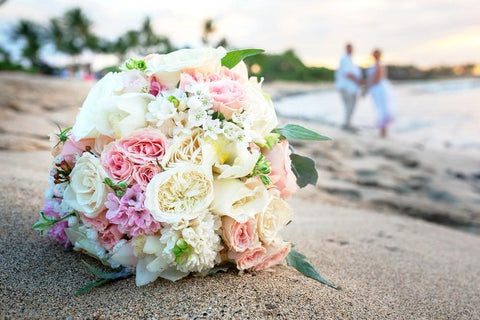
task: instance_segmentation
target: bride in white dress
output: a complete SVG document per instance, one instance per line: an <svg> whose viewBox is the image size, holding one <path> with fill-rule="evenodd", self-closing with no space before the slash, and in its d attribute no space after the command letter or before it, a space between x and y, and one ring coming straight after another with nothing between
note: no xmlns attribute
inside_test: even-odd
<svg viewBox="0 0 480 320"><path fill-rule="evenodd" d="M377 49L372 54L375 60L375 64L367 70L367 89L370 93L374 101L377 117L377 125L380 129L380 134L383 139L387 136L387 127L394 119L394 112L395 108L393 98L392 88L390 83L387 78L386 69L381 63L381 51Z"/></svg>

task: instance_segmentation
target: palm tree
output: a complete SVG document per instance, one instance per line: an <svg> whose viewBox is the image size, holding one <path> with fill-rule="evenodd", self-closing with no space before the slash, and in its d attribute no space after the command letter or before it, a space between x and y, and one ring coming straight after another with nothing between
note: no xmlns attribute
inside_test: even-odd
<svg viewBox="0 0 480 320"><path fill-rule="evenodd" d="M150 18L146 17L142 24L141 28L138 35L138 50L141 55L143 55L154 52L159 53L166 53L174 50L174 49L168 37L164 36L157 35L152 28Z"/></svg>
<svg viewBox="0 0 480 320"><path fill-rule="evenodd" d="M105 51L107 46L104 40L98 37L91 32L92 21L88 17L82 10L81 8L74 8L65 12L61 17L52 19L50 21L50 37L57 50L71 56L75 57L81 54L84 50L89 49L93 51Z"/></svg>
<svg viewBox="0 0 480 320"><path fill-rule="evenodd" d="M40 65L39 52L41 48L44 35L42 27L34 22L22 19L18 23L13 30L12 37L15 40L24 40L24 45L22 49L22 56L29 61L31 66L36 66Z"/></svg>
<svg viewBox="0 0 480 320"><path fill-rule="evenodd" d="M213 19L209 18L204 22L203 31L202 41L204 45L209 45L209 38L216 30Z"/></svg>

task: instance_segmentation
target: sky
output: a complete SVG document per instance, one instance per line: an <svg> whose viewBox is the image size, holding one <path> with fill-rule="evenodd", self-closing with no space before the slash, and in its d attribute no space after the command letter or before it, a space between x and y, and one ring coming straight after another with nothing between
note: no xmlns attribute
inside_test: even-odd
<svg viewBox="0 0 480 320"><path fill-rule="evenodd" d="M129 29L137 29L145 17L150 16L156 33L167 35L176 46L200 46L203 22L209 18L213 18L217 26L216 38L226 37L230 44L237 48L261 48L270 53L278 53L292 47L307 65L335 67L343 51L346 42L352 42L355 48L354 56L358 64L365 65L369 63L370 52L377 47L382 49L386 63L413 64L426 67L443 64L480 63L480 0L404 0L400 1L382 0L236 0L177 0L173 2L140 0L131 1L117 0L9 0L0 7L0 43L9 46L9 41L6 32L21 17L45 24L51 17L59 16L68 9L77 6L82 8L94 22L93 30L100 36L112 39Z"/></svg>

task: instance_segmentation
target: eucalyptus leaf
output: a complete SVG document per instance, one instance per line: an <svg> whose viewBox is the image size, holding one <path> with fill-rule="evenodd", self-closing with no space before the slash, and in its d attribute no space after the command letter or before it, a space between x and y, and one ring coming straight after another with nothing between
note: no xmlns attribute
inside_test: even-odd
<svg viewBox="0 0 480 320"><path fill-rule="evenodd" d="M318 281L330 287L339 290L342 289L331 282L322 277L314 268L310 263L305 260L306 256L292 248L286 258L287 264L288 265L294 268L301 273L306 276L313 279Z"/></svg>
<svg viewBox="0 0 480 320"><path fill-rule="evenodd" d="M293 153L290 155L291 163L291 167L297 179L297 184L301 189L309 184L315 186L318 179L318 173L315 167L315 161L309 157L303 156Z"/></svg>
<svg viewBox="0 0 480 320"><path fill-rule="evenodd" d="M331 140L329 137L321 135L311 130L299 125L293 124L288 124L283 127L274 129L272 132L277 133L288 139L307 140L323 141L327 140Z"/></svg>
<svg viewBox="0 0 480 320"><path fill-rule="evenodd" d="M237 65L240 62L244 59L250 56L257 55L264 52L264 50L260 49L244 49L242 50L237 50L228 52L222 59L221 61L222 65L230 69Z"/></svg>

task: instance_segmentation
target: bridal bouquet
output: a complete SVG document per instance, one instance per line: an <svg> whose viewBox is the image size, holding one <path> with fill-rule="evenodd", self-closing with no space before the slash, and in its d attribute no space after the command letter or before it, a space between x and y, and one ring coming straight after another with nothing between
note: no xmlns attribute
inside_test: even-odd
<svg viewBox="0 0 480 320"><path fill-rule="evenodd" d="M292 250L291 245L279 236L279 231L291 221L292 209L285 200L300 187L316 183L317 174L313 160L293 153L287 139L324 140L328 138L297 125L287 125L279 129L274 108L270 99L261 89L261 83L255 78L249 78L244 58L263 51L254 49L227 52L222 48L180 50L165 55L153 54L139 60L129 59L118 73L109 73L92 88L79 112L74 126L52 135L54 161L50 175L50 186L46 191L46 201L35 229L47 234L65 246L83 252L118 270L111 273L104 273L87 264L88 268L100 278L77 293L81 293L109 281L135 274L137 286L144 285L160 277L174 282L190 274L207 275L224 269L225 264L232 263L240 270L259 271L286 261L306 275L333 286L316 272L300 253Z"/></svg>

